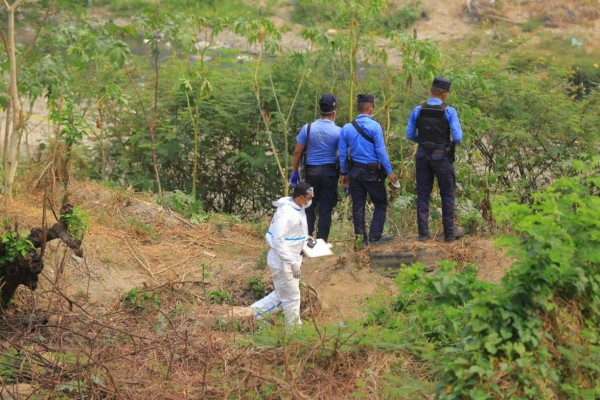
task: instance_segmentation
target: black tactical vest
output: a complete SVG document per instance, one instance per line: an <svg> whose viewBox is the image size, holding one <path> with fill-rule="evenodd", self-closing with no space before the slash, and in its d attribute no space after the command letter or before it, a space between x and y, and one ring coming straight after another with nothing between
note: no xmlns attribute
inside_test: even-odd
<svg viewBox="0 0 600 400"><path fill-rule="evenodd" d="M438 144L448 144L450 141L450 127L445 115L447 104L443 103L440 105L431 105L425 102L421 105L420 112L416 122L416 126L418 131L418 142L422 144L428 142Z"/></svg>

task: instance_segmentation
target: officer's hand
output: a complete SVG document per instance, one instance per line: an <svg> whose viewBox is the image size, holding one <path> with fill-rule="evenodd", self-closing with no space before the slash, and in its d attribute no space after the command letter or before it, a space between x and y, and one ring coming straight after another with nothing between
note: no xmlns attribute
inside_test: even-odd
<svg viewBox="0 0 600 400"><path fill-rule="evenodd" d="M290 178L290 185L294 187L298 185L299 183L300 177L298 172L296 171L292 171Z"/></svg>
<svg viewBox="0 0 600 400"><path fill-rule="evenodd" d="M349 188L350 183L350 179L349 179L348 175L343 175L342 178L342 186L345 188Z"/></svg>
<svg viewBox="0 0 600 400"><path fill-rule="evenodd" d="M392 183L393 185L396 181L397 183L397 178L394 172L390 172L392 173L388 174L388 177Z"/></svg>
<svg viewBox="0 0 600 400"><path fill-rule="evenodd" d="M301 266L300 264L296 264L291 266L293 277L296 279L300 279L301 273Z"/></svg>

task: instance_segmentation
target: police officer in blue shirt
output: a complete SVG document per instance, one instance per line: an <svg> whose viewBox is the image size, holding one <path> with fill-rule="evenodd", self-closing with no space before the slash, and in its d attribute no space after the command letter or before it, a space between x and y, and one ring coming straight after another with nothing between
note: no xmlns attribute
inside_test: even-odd
<svg viewBox="0 0 600 400"><path fill-rule="evenodd" d="M316 217L314 209L318 209L318 218L317 237L327 241L332 221L332 212L338 201L338 183L339 179L338 162L338 146L341 128L335 124L337 101L333 94L325 94L320 98L319 105L321 118L309 124L304 125L297 136L297 142L294 153L292 172L290 179L290 185L295 186L299 183L300 177L298 172L302 153L306 150L306 158L305 179L314 189L312 204L306 210L308 232L311 237L314 231Z"/></svg>
<svg viewBox="0 0 600 400"><path fill-rule="evenodd" d="M388 203L385 182L386 174L395 185L397 180L388 157L381 126L372 116L374 109L374 96L369 94L358 94L357 99L357 109L358 115L355 120L343 126L339 144L340 166L343 187L349 187L353 203L352 207L354 231L358 239L362 238L363 246L367 244L378 244L389 240L390 238L382 236L384 227ZM365 221L365 206L368 193L375 208L368 236L366 232Z"/></svg>
<svg viewBox="0 0 600 400"><path fill-rule="evenodd" d="M441 77L436 77L433 81L428 101L414 108L407 123L406 138L418 144L416 159L417 220L419 240L424 241L431 238L429 227L429 204L435 176L439 186L442 205L442 217L445 241L453 241L464 235L464 229L455 225L455 172L453 164L454 158L454 146L462 141L462 130L456 109L444 103L452 84L448 79Z"/></svg>

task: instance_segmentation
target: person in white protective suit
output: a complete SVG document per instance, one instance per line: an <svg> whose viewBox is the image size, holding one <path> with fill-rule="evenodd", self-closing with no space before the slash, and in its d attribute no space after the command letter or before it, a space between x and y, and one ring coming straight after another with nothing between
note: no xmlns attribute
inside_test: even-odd
<svg viewBox="0 0 600 400"><path fill-rule="evenodd" d="M267 263L272 273L275 290L265 297L250 306L254 311L254 317L261 320L263 315L273 313L279 308L283 309L287 325L301 325L300 314L300 303L301 297L300 293L299 280L301 272L302 258L301 252L304 244L308 238L307 221L305 211L312 203L313 189L307 182L301 182L294 189L292 197L284 197L272 203L277 209L265 237L270 247L267 257Z"/></svg>

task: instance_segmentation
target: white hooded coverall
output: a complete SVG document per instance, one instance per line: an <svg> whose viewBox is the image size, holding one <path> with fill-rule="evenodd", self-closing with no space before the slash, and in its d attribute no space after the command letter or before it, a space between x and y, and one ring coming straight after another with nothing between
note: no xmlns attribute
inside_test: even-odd
<svg viewBox="0 0 600 400"><path fill-rule="evenodd" d="M274 313L278 308L283 308L287 325L301 325L300 314L300 297L299 279L293 278L291 265L301 266L302 262L301 252L304 244L308 237L307 223L305 210L296 204L291 197L284 197L272 203L277 209L265 238L270 247L267 257L267 263L273 275L274 291L250 306L255 311L254 316L259 319L264 314Z"/></svg>

